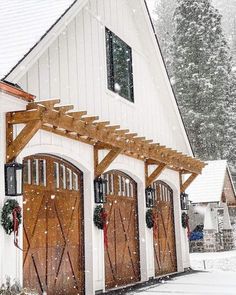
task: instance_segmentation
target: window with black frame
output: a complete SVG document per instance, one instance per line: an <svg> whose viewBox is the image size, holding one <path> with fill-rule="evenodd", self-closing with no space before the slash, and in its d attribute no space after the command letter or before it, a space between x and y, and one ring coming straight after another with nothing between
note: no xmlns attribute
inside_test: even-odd
<svg viewBox="0 0 236 295"><path fill-rule="evenodd" d="M132 102L134 102L133 80L132 63L132 50L130 46L129 46L117 36L108 29L106 27L106 41L107 63L107 73L108 89L119 94L119 95Z"/></svg>

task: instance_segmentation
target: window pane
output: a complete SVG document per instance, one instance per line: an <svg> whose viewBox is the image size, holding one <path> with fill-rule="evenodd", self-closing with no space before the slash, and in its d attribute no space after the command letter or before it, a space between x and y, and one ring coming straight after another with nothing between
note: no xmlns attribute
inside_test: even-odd
<svg viewBox="0 0 236 295"><path fill-rule="evenodd" d="M66 189L66 174L65 167L62 163L60 166L60 179L61 187L64 189Z"/></svg>
<svg viewBox="0 0 236 295"><path fill-rule="evenodd" d="M114 90L118 92L121 96L130 99L128 100L132 100L132 95L131 93L133 85L132 86L131 77L132 77L130 72L131 68L130 69L131 55L131 50L123 41L118 38L117 39L114 35L113 40L113 57L114 79Z"/></svg>
<svg viewBox="0 0 236 295"><path fill-rule="evenodd" d="M46 161L44 160L39 160L39 181L40 185L46 186Z"/></svg>
<svg viewBox="0 0 236 295"><path fill-rule="evenodd" d="M111 90L116 92L123 97L133 102L133 84L132 61L132 51L130 47L123 41L118 37L106 28L106 40L107 62L108 88Z"/></svg>
<svg viewBox="0 0 236 295"><path fill-rule="evenodd" d="M22 190L21 187L22 181L21 177L22 179L22 173L20 169L17 169L16 172L16 186L17 184L16 190L17 194L20 194Z"/></svg>
<svg viewBox="0 0 236 295"><path fill-rule="evenodd" d="M31 164L30 160L25 160L24 162L24 166L23 170L24 176L23 175L24 183L26 184L30 184L31 182L31 177L30 162Z"/></svg>
<svg viewBox="0 0 236 295"><path fill-rule="evenodd" d="M106 50L107 68L107 79L108 89L114 91L114 83L113 66L112 48L112 33L108 30L106 28Z"/></svg>
<svg viewBox="0 0 236 295"><path fill-rule="evenodd" d="M67 168L66 171L66 177L67 189L71 190L72 188L72 173L71 169Z"/></svg>
<svg viewBox="0 0 236 295"><path fill-rule="evenodd" d="M8 190L8 194L13 195L15 195L16 191L15 190L15 184L14 169L11 168L13 167L8 167L7 170L7 176Z"/></svg>
<svg viewBox="0 0 236 295"><path fill-rule="evenodd" d="M54 182L55 188L57 188L58 190L59 186L59 164L56 162L54 162Z"/></svg>
<svg viewBox="0 0 236 295"><path fill-rule="evenodd" d="M121 177L122 176L118 175L118 195L121 196L122 194L122 182Z"/></svg>
<svg viewBox="0 0 236 295"><path fill-rule="evenodd" d="M73 172L73 190L76 190L77 192L78 188L78 175L77 174Z"/></svg>
<svg viewBox="0 0 236 295"><path fill-rule="evenodd" d="M33 184L39 185L37 184L39 184L38 165L38 160L36 159L35 158L32 162L32 180Z"/></svg>

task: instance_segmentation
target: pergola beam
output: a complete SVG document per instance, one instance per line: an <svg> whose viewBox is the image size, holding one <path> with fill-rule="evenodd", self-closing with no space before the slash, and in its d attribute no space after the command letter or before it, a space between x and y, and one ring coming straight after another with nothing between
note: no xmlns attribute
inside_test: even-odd
<svg viewBox="0 0 236 295"><path fill-rule="evenodd" d="M19 111L10 113L7 117L8 123L8 127L12 124L26 124L27 128L25 130L29 129L38 121L38 127L46 131L52 132L62 136L92 144L96 144L110 149L112 151L103 163L104 167L114 158L120 153L143 160L159 164L149 179L148 183L153 179L157 177L160 172L166 167L186 173L192 173L199 174L205 165L204 163L198 160L156 143L152 143L152 140L148 140L144 137L140 137L135 133L128 133L129 129L120 129L119 125L111 126L109 121L99 122L97 116L91 116L83 117L88 113L84 111L69 112L74 107L70 105L66 106L54 106L60 102L57 98L53 100L29 103L26 111ZM102 171L101 166L98 166L98 172ZM32 133L36 134L32 129L28 136ZM13 144L10 149L13 150ZM37 126L35 130L39 130Z"/></svg>

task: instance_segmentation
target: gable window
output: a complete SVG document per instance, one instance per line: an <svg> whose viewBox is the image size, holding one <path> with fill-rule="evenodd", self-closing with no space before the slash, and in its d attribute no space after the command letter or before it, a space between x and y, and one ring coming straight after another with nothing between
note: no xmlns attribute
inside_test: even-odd
<svg viewBox="0 0 236 295"><path fill-rule="evenodd" d="M133 87L133 83L132 60L132 50L130 46L129 46L117 36L108 29L106 27L106 42L107 64L107 75L108 89L119 94L121 96L134 103Z"/></svg>

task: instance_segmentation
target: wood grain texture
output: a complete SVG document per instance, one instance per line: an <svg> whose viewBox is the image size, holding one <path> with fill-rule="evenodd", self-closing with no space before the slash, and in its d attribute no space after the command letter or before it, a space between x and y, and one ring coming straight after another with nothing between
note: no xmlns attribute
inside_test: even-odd
<svg viewBox="0 0 236 295"><path fill-rule="evenodd" d="M39 155L25 158L25 164L28 160L32 163L36 160L46 160L46 186L41 183L34 184L34 176L24 184L25 193L23 206L24 222L23 226L24 230L24 286L32 289L36 288L40 295L44 290L49 295L56 295L63 294L67 295L80 294L84 294L84 265L83 226L82 173L76 168L68 163L53 157ZM55 161L59 166L64 165L66 169L70 169L78 178L78 190L74 190L67 188L63 188L63 180L60 173L60 187L55 189L54 168ZM33 174L33 168L31 168L31 177Z"/></svg>
<svg viewBox="0 0 236 295"><path fill-rule="evenodd" d="M198 175L199 174L193 173L192 173L185 182L181 185L180 190L182 192L184 192L188 187L194 180Z"/></svg>
<svg viewBox="0 0 236 295"><path fill-rule="evenodd" d="M6 161L8 162L12 162L19 154L22 150L28 143L40 128L42 125L42 121L40 120L34 120L29 122L28 122L17 137L10 142L12 143L7 142L6 149ZM7 129L7 133L12 132L11 127L10 127L8 128ZM9 140L9 136L7 134L7 136Z"/></svg>
<svg viewBox="0 0 236 295"><path fill-rule="evenodd" d="M150 186L162 172L166 167L167 165L162 163L158 165L153 172L149 175L148 174L148 168L145 168L146 183L146 187ZM146 162L145 165L146 166L148 167L148 165Z"/></svg>
<svg viewBox="0 0 236 295"><path fill-rule="evenodd" d="M174 224L174 220L173 197L173 191L166 183L159 181L154 182L154 187L156 191L156 197L154 209L155 223L153 230L154 251L155 275L158 276L166 274L177 272L176 247L175 235Z"/></svg>
<svg viewBox="0 0 236 295"><path fill-rule="evenodd" d="M83 111L75 114L74 113L67 112L72 109L72 105L66 106L54 106L61 101L55 98L54 100L42 101L28 104L26 111L12 112L9 117L9 124L14 124L27 123L26 128L30 127L33 122L40 121L41 127L43 129L70 138L85 141L86 139L89 144L93 144L95 143L107 145L113 150L119 150L126 155L133 156L141 160L145 160L146 162L155 161L160 165L152 175L152 182L165 166L167 166L172 169L183 171L185 173L189 172L190 173L199 174L205 165L205 163L197 159L192 158L168 147L152 143L144 137L133 137L133 133L126 133L127 129L119 129L121 125L108 125L102 121L99 126L99 122L94 122L94 120L99 120L99 116L87 116L83 117Z"/></svg>
<svg viewBox="0 0 236 295"><path fill-rule="evenodd" d="M122 150L119 148L115 148L111 149L105 157L99 162L98 161L98 154L99 150L98 150L95 145L94 150L94 163L95 167L94 168L95 178L99 176L105 172L105 171L110 165L117 157L121 152Z"/></svg>
<svg viewBox="0 0 236 295"><path fill-rule="evenodd" d="M104 206L106 211L108 214L108 248L105 248L105 277L106 289L115 288L113 287L121 286L136 282L140 280L140 269L139 246L138 223L137 198L136 183L126 175L118 171L112 171L105 174L106 178L113 178L112 187L109 188L111 193L107 198L107 202ZM125 184L128 184L129 179L129 185L133 187L134 194L129 196ZM123 176L123 182L121 180Z"/></svg>

